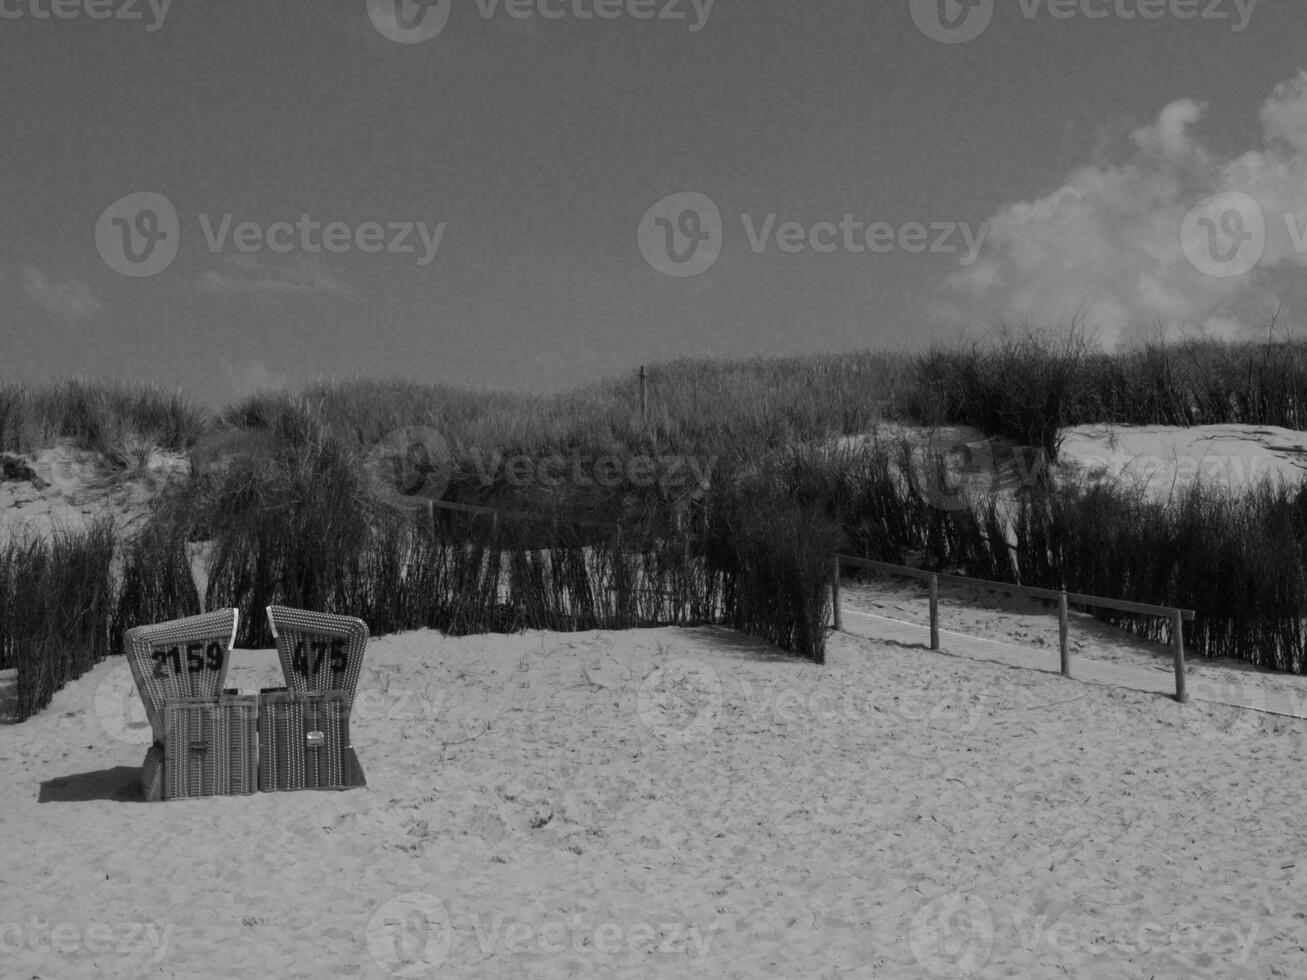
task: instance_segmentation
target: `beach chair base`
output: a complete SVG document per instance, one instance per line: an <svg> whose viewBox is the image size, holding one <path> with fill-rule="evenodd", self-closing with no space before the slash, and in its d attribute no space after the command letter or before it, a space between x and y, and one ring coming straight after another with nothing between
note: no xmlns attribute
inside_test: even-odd
<svg viewBox="0 0 1307 980"><path fill-rule="evenodd" d="M164 800L164 746L160 743L153 743L148 750L142 767L141 784L142 794L145 800L151 802L156 802Z"/></svg>

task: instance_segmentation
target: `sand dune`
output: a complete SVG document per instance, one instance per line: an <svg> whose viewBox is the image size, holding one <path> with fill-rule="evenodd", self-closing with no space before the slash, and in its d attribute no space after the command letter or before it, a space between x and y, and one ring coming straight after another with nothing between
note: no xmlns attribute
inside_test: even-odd
<svg viewBox="0 0 1307 980"><path fill-rule="evenodd" d="M1272 426L1229 424L1186 427L1168 426L1084 425L1065 428L1054 472L1063 477L1117 483L1126 489L1139 489L1157 500L1198 480L1238 493L1266 478L1295 485L1307 474L1307 432ZM1015 441L989 436L975 427L959 425L930 428L886 422L876 433L837 440L836 446L851 448L867 444L877 438L906 439L923 452L939 452L947 465L951 488L971 494L1009 493L1030 482L1034 460L1014 458Z"/></svg>
<svg viewBox="0 0 1307 980"><path fill-rule="evenodd" d="M130 536L144 525L159 488L171 479L185 475L189 465L183 456L152 451L138 469L128 474L97 453L80 450L66 440L31 457L5 454L7 475L0 477L0 542L11 532L48 537L53 530L77 531L96 520L109 516L122 536Z"/></svg>
<svg viewBox="0 0 1307 980"><path fill-rule="evenodd" d="M1304 725L1257 715L1244 740L1203 738L1206 712L1170 701L841 635L831 638L829 666L816 668L724 630L674 630L449 638L426 631L373 640L356 710L353 739L369 779L368 789L143 804L134 785L147 729L121 661L108 661L57 695L53 707L23 725L0 728L0 787L7 854L0 882L4 975L28 977L408 976L831 977L1291 977L1300 972L1307 929L1298 911L1307 863L1300 864ZM236 652L229 683L253 689L279 676L272 652Z"/></svg>

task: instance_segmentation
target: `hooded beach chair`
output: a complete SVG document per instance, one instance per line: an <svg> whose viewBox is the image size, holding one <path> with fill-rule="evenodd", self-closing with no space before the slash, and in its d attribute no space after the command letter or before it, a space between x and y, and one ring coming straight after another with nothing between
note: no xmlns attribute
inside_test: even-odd
<svg viewBox="0 0 1307 980"><path fill-rule="evenodd" d="M262 791L306 789L340 789L367 785L350 740L349 720L369 634L366 623L357 618L270 605L267 613L287 687L263 689L259 699L259 727L260 743L259 784Z"/></svg>
<svg viewBox="0 0 1307 980"><path fill-rule="evenodd" d="M252 793L257 785L257 698L235 696L223 687L239 620L237 610L227 609L159 624L135 627L125 632L125 654L152 727L154 739L142 768L142 790L147 800Z"/></svg>

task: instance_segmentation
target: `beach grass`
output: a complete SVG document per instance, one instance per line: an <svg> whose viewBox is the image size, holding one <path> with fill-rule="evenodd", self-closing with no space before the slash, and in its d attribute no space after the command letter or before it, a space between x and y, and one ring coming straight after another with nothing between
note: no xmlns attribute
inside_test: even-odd
<svg viewBox="0 0 1307 980"><path fill-rule="evenodd" d="M453 633L720 623L821 663L829 614L829 558L836 552L1197 610L1187 647L1197 656L1235 656L1276 670L1306 670L1301 622L1307 607L1307 497L1298 486L1264 483L1237 497L1200 484L1159 503L1121 485L1088 484L1039 467L1039 478L1012 495L980 494L941 507L921 485L949 480L948 461L881 423L969 425L1053 461L1066 426L1089 423L1190 425L1224 422L1295 427L1307 382L1307 345L1271 336L1265 343L1153 342L1106 354L1076 328L1061 333L1000 331L981 341L907 352L720 361L677 361L552 397L479 391L405 381L337 380L253 395L208 416L182 397L144 386L74 380L35 388L0 386L0 448L29 454L62 439L107 456L144 444L190 457L191 477L162 489L146 530L115 548L112 529L0 544L0 666L17 666L27 713L106 651L126 626L229 605L245 610L242 645L270 644L259 609L272 602L363 616L378 634L429 626ZM392 433L432 433L441 452L402 462L406 478L465 510L435 509L423 495L406 497L376 457ZM189 551L204 541L212 554L203 596L191 578ZM1105 612L1100 615L1149 639L1161 638L1158 621ZM59 618L52 596L74 611L72 627ZM853 448L832 448L841 437L868 435Z"/></svg>

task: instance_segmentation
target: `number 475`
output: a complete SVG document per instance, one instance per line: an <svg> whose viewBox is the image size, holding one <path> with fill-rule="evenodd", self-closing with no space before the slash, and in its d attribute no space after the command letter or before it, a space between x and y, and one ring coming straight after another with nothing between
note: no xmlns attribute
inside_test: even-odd
<svg viewBox="0 0 1307 980"><path fill-rule="evenodd" d="M292 667L295 673L305 677L317 675L324 660L329 656L329 667L333 674L344 673L347 666L347 658L344 639L337 638L330 640L315 640L308 643L309 652L306 653L304 641L298 641L295 646L292 658Z"/></svg>

